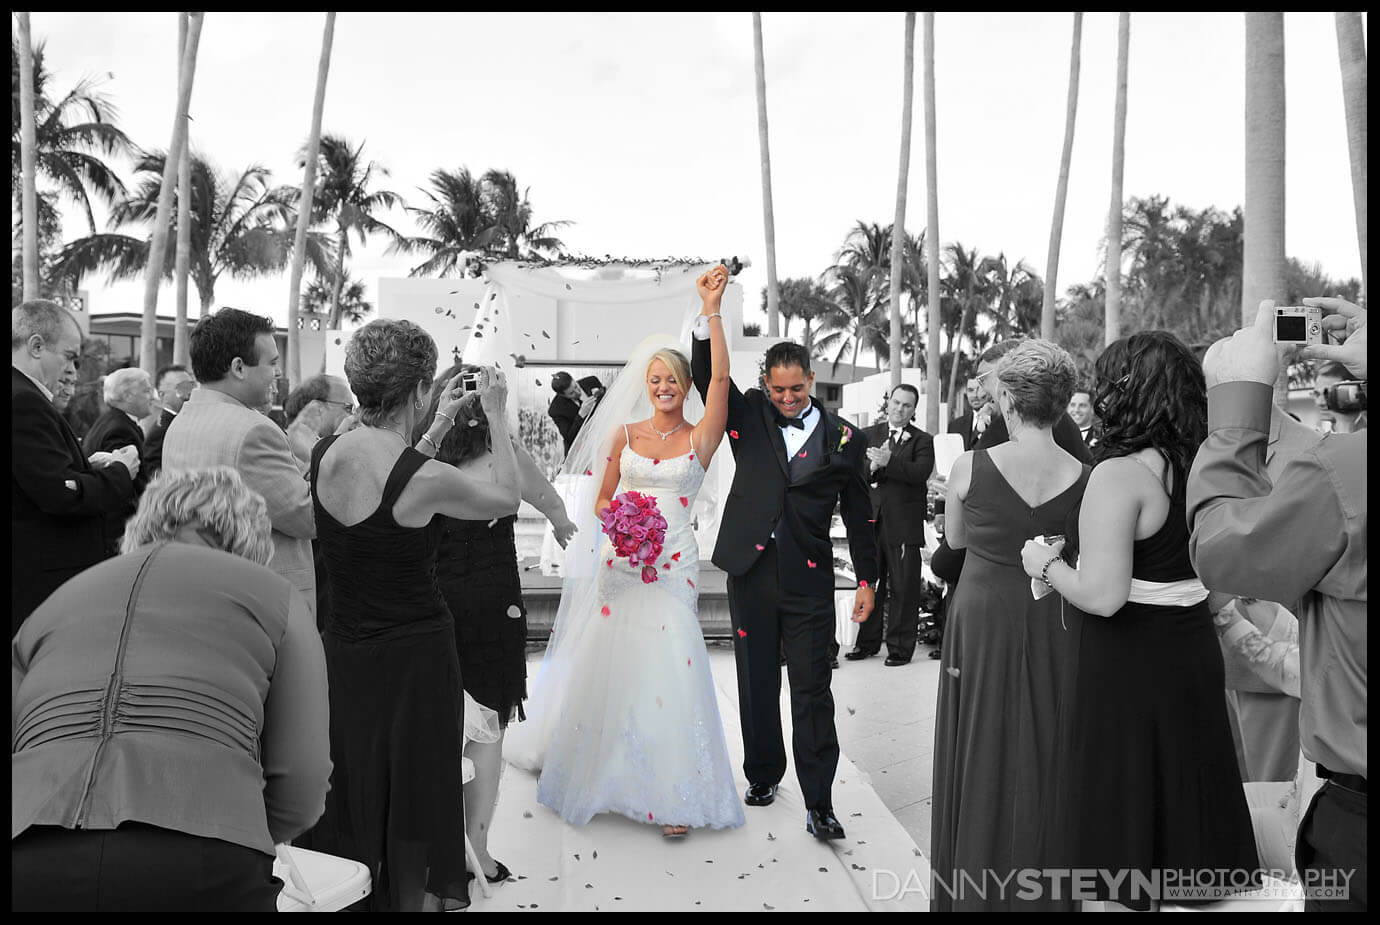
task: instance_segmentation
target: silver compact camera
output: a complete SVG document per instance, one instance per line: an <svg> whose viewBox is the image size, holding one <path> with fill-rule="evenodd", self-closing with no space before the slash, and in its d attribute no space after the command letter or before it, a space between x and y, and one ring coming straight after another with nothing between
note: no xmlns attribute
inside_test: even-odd
<svg viewBox="0 0 1380 925"><path fill-rule="evenodd" d="M482 379L482 374L478 372L465 373L461 377L461 387L463 392L471 392L480 391Z"/></svg>
<svg viewBox="0 0 1380 925"><path fill-rule="evenodd" d="M1325 334L1321 323L1323 314L1321 308L1302 306L1287 306L1275 308L1274 327L1274 343L1281 344L1303 346L1308 345L1321 345L1325 343Z"/></svg>

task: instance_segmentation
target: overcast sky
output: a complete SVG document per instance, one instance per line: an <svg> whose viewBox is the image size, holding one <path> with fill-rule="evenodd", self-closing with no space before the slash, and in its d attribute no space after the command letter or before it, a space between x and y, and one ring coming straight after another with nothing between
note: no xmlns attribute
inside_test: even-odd
<svg viewBox="0 0 1380 925"><path fill-rule="evenodd" d="M366 154L392 171L385 184L419 206L427 175L436 168L508 169L529 189L537 220L575 221L561 236L579 252L647 257L748 255L755 265L742 276L752 317L766 277L750 13L346 14L338 15L323 130L367 143ZM815 276L828 265L855 220L890 224L895 209L903 59L903 13L764 14L764 26L779 276ZM939 227L941 241L1026 260L1043 276L1066 106L1072 14L1068 13L939 13L936 18ZM1163 195L1196 208L1238 206L1243 192L1243 13L1134 13L1131 32L1125 196ZM281 184L300 182L293 156L307 137L324 14L209 12L205 16L192 103L192 145L225 171L263 163ZM1288 104L1287 251L1338 278L1360 275L1333 14L1288 13L1285 18ZM167 148L175 103L176 13L32 13L32 25L61 91L84 75L98 76L119 109L119 124L142 147ZM1079 104L1058 289L1094 278L1109 205L1117 14L1089 13L1084 16ZM907 229L926 227L922 15L917 17L915 99ZM286 318L287 274L263 283L218 282L216 301ZM385 254L382 239L356 251L350 272L366 280L372 301L380 276L404 276L412 263ZM141 287L86 281L96 311L140 310ZM163 289L159 312L172 313L172 288ZM66 225L69 238L83 233L74 214Z"/></svg>

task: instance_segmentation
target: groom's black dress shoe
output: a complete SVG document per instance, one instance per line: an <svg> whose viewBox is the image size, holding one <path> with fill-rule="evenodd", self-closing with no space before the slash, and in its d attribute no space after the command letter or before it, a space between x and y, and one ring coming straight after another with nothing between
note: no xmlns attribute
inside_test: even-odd
<svg viewBox="0 0 1380 925"><path fill-rule="evenodd" d="M844 657L849 660L859 660L867 658L877 654L875 651L867 651L859 649L855 649L847 653L846 653Z"/></svg>
<svg viewBox="0 0 1380 925"><path fill-rule="evenodd" d="M813 809L808 811L806 829L819 840L830 840L841 839L845 837L844 829L835 817L832 809Z"/></svg>
<svg viewBox="0 0 1380 925"><path fill-rule="evenodd" d="M750 784L745 794L744 800L747 805L754 806L768 806L774 801L777 786L769 784Z"/></svg>
<svg viewBox="0 0 1380 925"><path fill-rule="evenodd" d="M903 659L892 656L888 656L884 661L885 666L897 666L909 664L910 660L909 658Z"/></svg>

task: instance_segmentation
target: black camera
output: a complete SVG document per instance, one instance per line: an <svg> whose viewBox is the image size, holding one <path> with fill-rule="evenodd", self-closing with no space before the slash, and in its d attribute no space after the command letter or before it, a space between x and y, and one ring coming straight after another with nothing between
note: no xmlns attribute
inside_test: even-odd
<svg viewBox="0 0 1380 925"><path fill-rule="evenodd" d="M719 263L726 267L728 270L730 277L736 276L743 268L743 266L737 257L735 256L729 258L720 260Z"/></svg>
<svg viewBox="0 0 1380 925"><path fill-rule="evenodd" d="M1366 381L1351 380L1339 382L1323 389L1323 395L1326 406L1330 411L1345 413L1357 413L1367 410Z"/></svg>
<svg viewBox="0 0 1380 925"><path fill-rule="evenodd" d="M472 392L480 390L481 378L481 374L477 372L466 373L461 376L461 387L463 392Z"/></svg>

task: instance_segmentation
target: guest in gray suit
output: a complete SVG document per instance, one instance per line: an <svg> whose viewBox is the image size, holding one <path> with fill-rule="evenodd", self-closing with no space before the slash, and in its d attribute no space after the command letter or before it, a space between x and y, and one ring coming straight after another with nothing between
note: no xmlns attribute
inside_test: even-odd
<svg viewBox="0 0 1380 925"><path fill-rule="evenodd" d="M268 566L289 580L315 612L315 574L311 544L316 532L309 487L282 429L255 409L271 401L280 364L272 320L232 308L224 308L199 320L190 337L190 357L198 386L167 430L163 452L163 467L169 470L195 470L220 465L236 469L249 487L264 497L273 527L272 536L275 550Z"/></svg>

